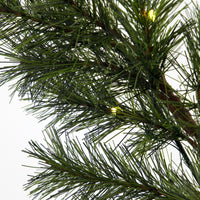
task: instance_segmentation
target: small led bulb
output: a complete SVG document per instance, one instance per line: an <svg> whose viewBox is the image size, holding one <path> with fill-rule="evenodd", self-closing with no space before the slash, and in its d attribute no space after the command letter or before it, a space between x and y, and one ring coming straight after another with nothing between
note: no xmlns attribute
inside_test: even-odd
<svg viewBox="0 0 200 200"><path fill-rule="evenodd" d="M112 114L115 115L116 115L117 111L117 107L112 107L111 110Z"/></svg>
<svg viewBox="0 0 200 200"><path fill-rule="evenodd" d="M122 110L118 105L117 107L113 107L111 108L111 112L113 115L120 114Z"/></svg>
<svg viewBox="0 0 200 200"><path fill-rule="evenodd" d="M156 12L152 9L151 10L150 9L148 13L148 17L153 23L155 20L156 16Z"/></svg>

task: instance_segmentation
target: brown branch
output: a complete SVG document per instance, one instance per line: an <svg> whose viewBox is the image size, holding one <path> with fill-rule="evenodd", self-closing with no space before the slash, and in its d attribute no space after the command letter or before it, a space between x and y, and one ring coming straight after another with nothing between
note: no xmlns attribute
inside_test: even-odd
<svg viewBox="0 0 200 200"><path fill-rule="evenodd" d="M197 88L196 95L198 103L198 108L200 111L200 83L199 83Z"/></svg>
<svg viewBox="0 0 200 200"><path fill-rule="evenodd" d="M196 123L192 117L189 111L184 105L181 101L181 99L176 95L174 93L171 87L163 75L161 78L161 81L159 85L160 92L159 90L159 95L158 95L160 99L164 100L164 101L166 105L169 109L175 118L178 124L184 129L188 136L193 137L195 137L197 140L198 142L198 127ZM193 140L192 140L189 141L196 149L197 145Z"/></svg>
<svg viewBox="0 0 200 200"><path fill-rule="evenodd" d="M13 14L17 16L20 16L21 18L22 14L21 13L13 11L13 10L7 8L1 7L0 8L0 12L3 13L9 13Z"/></svg>

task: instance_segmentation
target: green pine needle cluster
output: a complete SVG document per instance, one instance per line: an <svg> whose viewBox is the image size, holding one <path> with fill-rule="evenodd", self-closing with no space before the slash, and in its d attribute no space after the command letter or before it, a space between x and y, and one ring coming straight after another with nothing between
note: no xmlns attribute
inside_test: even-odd
<svg viewBox="0 0 200 200"><path fill-rule="evenodd" d="M52 129L47 132L46 144L48 145L42 147L41 145L35 142L30 142L31 150L24 150L29 156L41 160L40 164L44 170L43 172L36 175L30 179L26 186L26 189L30 189L36 185L38 186L30 192L35 196L38 196L42 199L54 198L58 196L62 196L62 199L69 199L73 197L72 199L103 199L101 200L113 199L196 199L200 194L196 188L198 184L192 184L188 178L188 174L183 170L183 160L175 171L174 168L175 163L169 159L170 164L167 164L162 151L156 153L150 158L144 156L142 159L130 153L126 147L121 147L117 150L109 146L103 144L99 144L98 147L93 144L85 143L83 147L77 140L67 138L65 143L62 142L58 136L56 130ZM196 158L193 160L198 168L200 167L200 161ZM183 172L181 175L179 171Z"/></svg>
<svg viewBox="0 0 200 200"><path fill-rule="evenodd" d="M22 100L27 100L32 103L26 110L36 115L39 119L49 121L45 131L45 144L40 144L31 140L29 149L24 150L28 155L39 160L39 167L40 171L31 177L25 187L35 199L77 199L88 200L105 199L172 200L196 200L200 198L200 130L199 126L200 104L200 72L199 68L200 54L200 7L193 2L188 6L184 0L36 0L0 0L0 55L18 60L18 64L0 68L0 85L4 84L11 80L17 80L13 87L13 95L17 94ZM166 151L170 146L180 153L180 162L175 163L173 159L166 156ZM71 139L74 132L78 136L84 133L84 139ZM170 75L176 80L177 88L172 85Z"/></svg>

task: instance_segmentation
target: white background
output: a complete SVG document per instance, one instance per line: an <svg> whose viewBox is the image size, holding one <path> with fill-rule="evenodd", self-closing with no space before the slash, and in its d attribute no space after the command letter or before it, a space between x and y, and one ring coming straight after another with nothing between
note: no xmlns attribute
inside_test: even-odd
<svg viewBox="0 0 200 200"><path fill-rule="evenodd" d="M31 139L43 142L43 135L42 131L44 128L44 123L39 124L37 119L31 115L27 115L23 108L26 104L21 101L21 103L17 97L15 97L10 104L10 99L9 95L12 91L8 91L8 84L0 87L0 133L1 137L0 142L0 191L2 200L26 200L32 198L28 198L28 192L23 192L23 184L25 184L28 178L27 174L32 174L34 170L21 165L31 165L35 164L32 158L27 158L26 154L22 152L22 150L29 147L28 143Z"/></svg>

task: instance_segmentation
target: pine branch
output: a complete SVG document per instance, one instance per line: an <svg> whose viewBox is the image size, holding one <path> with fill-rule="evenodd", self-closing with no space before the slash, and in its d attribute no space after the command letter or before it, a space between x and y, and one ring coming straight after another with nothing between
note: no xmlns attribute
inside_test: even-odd
<svg viewBox="0 0 200 200"><path fill-rule="evenodd" d="M139 160L135 155L131 154L126 148L113 151L113 149L100 143L98 150L95 146L88 144L83 148L78 141L67 139L65 145L65 147L57 135L56 130L51 130L48 134L48 138L46 138L46 145L42 147L34 141L30 143L32 150L25 150L24 152L37 159L39 159L44 171L31 178L26 186L26 189L33 188L31 193L35 194L35 198L44 199L51 199L55 197L64 195L63 198L64 199L72 195L73 199L78 193L79 199L86 197L86 198L117 199L123 199L128 197L130 199L137 197L156 199L163 198L174 200L191 198L191 195L197 198L199 193L185 176L179 175L178 171L174 170L171 165L168 166L162 155L157 154L153 160L149 161L143 156L143 160ZM178 187L175 186L181 184L182 186L182 190ZM187 182L187 187L183 186Z"/></svg>
<svg viewBox="0 0 200 200"><path fill-rule="evenodd" d="M145 53L143 48L142 52L144 55L139 60L140 54L140 48L138 48L139 44L136 43L139 41L134 41L133 45L122 37L121 35L117 34L116 35L117 31L113 29L109 29L109 26L106 27L106 24L105 24L97 18L96 24L98 25L110 35L113 37L111 38L117 38L123 40L120 42L126 42L125 44L135 51L136 51L136 58L137 60L136 65L141 62L143 57L146 58L146 56L147 52ZM162 95L170 95L169 99L167 99L163 97L160 99L167 100L168 104L165 104L171 109L172 113L179 117L175 118L179 118L185 122L186 121L192 122L190 118L189 120L190 115L188 115L185 119L184 117L180 117L180 111L178 114L177 110L178 108L179 111L180 107L174 107L174 105L169 105L170 101L176 99L175 103L176 102L180 102L179 101L176 97L172 95L172 92L169 92L169 87L166 91L164 88L166 87L165 84L160 86L161 88ZM125 70L122 66L119 67L112 64L107 64L106 69L109 65L113 69L115 69L116 73L120 74L122 78L122 74L127 74L126 80L128 77L129 85L131 81L132 78L134 84L136 84L136 82L135 81L139 70L136 69L134 74L131 71L131 76L129 70ZM82 16L89 19L94 21L94 20L91 15L78 6L78 4L73 1L67 1L67 3L71 5L75 11L81 13ZM13 13L12 14L30 19L30 17L23 13L17 13L4 5L6 7L2 9L2 13L3 12ZM144 85L142 84L148 85L147 78L145 76L141 76L136 80L142 80L136 85ZM147 43L151 42L150 41L150 35L151 31L148 25L145 29L145 33L146 37L148 38ZM113 48L115 48L120 51L122 45L117 44L115 41L111 40L110 44L111 44ZM120 14L117 15L120 17L121 22L125 28L126 28L128 33L131 31L127 29L128 25L124 22L121 21L121 20L125 18ZM126 51L121 51L126 58L128 62L133 62L134 58L131 59L125 52ZM149 54L153 50L150 45L151 44L146 44L148 45ZM113 6L111 2L111 4L113 7L113 10L115 10L119 11L117 7ZM191 135L193 133L190 133L188 128L185 128L186 132L187 132ZM137 12L139 12L145 8L138 8ZM175 38L178 32L174 32L173 34ZM150 73L150 69L146 68L148 69L143 69ZM102 64L99 64L101 62L98 62L98 65L102 68ZM185 108L182 108L181 112L182 111L186 112ZM101 3L99 3L98 6L102 7ZM145 16L143 16L143 20L145 20ZM169 41L165 44L169 45ZM82 103L82 105L87 105L84 103ZM171 41L171 38L167 40ZM137 48L134 45L136 44ZM148 60L150 58L148 57L147 57ZM147 32L146 30L147 28L148 30Z"/></svg>
<svg viewBox="0 0 200 200"><path fill-rule="evenodd" d="M69 5L78 13L85 18L91 19L89 21L95 21L95 25L97 25L105 31L109 35L114 39L110 40L110 44L114 50L116 50L122 54L126 60L128 64L132 65L134 61L136 65L146 65L146 63L141 63L146 59L152 59L146 54L152 53L153 49L155 51L155 47L153 48L149 43L151 38L150 37L152 30L146 24L142 33L147 39L148 47L146 53L143 48L144 44L140 49L141 42L136 40L131 43L127 39L122 37L117 31L111 28L105 24L97 17L96 21L90 14L82 9L78 4L73 1L68 1ZM96 65L100 67L98 69L102 68L106 70L106 69L111 68L112 70L111 72L106 74L108 78L111 73L111 78L115 76L116 78L111 81L115 81L119 76L122 81L118 83L120 84L124 81L128 80L129 84L129 88L128 88L127 92L130 92L131 87L134 87L138 89L152 89L148 87L148 75L151 75L150 73L153 73L148 65L148 68L144 68L144 72L148 74L147 75L143 73L140 77L140 73L141 68L136 68L130 70L130 66L128 65L127 69L122 65L118 66L111 63L109 61L105 62L100 61L96 61L92 63L87 61L81 61L76 58L76 66L80 65L86 67L86 70L82 71L84 72L88 70L88 66L94 66ZM154 125L157 128L163 128L163 131L167 129L158 123L152 123L150 119L145 120L143 115L138 115L138 113L131 118L132 112L124 110L125 114L121 114L121 120L122 120L122 116L127 119L123 120L124 121L137 119L139 123L142 122L146 124ZM74 103L81 105L86 108L86 105L92 109L98 111L97 106L90 102L76 96L72 95L70 99L66 98L64 99L66 100L74 105ZM30 77L30 75L25 76L26 83L28 86L33 83L33 81L43 80L44 78L49 76L54 73L59 73L59 71L49 71L47 66L44 71L48 72L39 78L38 75L34 78L30 78L30 84L27 80L27 77ZM169 106L173 114L176 113L178 108L171 104L173 98L172 92L166 91L163 88L167 86L162 86L162 95L172 95L167 99L163 99L168 102L167 106ZM159 42L168 46L171 42L171 38L175 37L182 31L174 31L175 29L172 32L173 37L171 35L168 39L167 37ZM117 14L122 24L127 30L127 31L132 38L132 34L129 29L127 29L128 25L127 19L124 23L122 19L126 20L121 14ZM103 113L108 113L112 107L109 104L105 105L100 103L99 107L101 112L106 111ZM35 97L32 100L39 97L37 90L41 90L41 84L37 84L40 86L31 89L31 95L35 93ZM57 66L60 70L61 65L66 65L75 64L72 62L65 62L61 64L57 61ZM31 19L27 14L22 13L18 13L17 16L21 16L23 18ZM134 55L129 55L127 50L124 49L128 46L129 50L134 50ZM9 12L13 14L17 12L7 8L1 11ZM146 16L142 16L142 12L138 18L142 18L142 20L146 20ZM136 8L138 13L145 10L143 8ZM119 11L117 7L116 7L111 3L113 10ZM28 67L24 67L25 71L22 71L22 75L26 70L29 71ZM188 139L192 145L196 145L193 141ZM52 81L51 85L56 85L56 81ZM38 68L35 68L34 72L38 73ZM4 79L8 81L8 77L4 75ZM95 73L90 73L94 76L97 70L93 72ZM25 88L28 90L24 84L21 88ZM165 60L166 56L160 61L160 62ZM116 97L110 96L111 100ZM182 117L184 121L189 120ZM98 6L102 7L101 3L99 3ZM20 94L27 94L25 91ZM73 87L69 87L72 91L73 91ZM38 102L43 102L40 98ZM27 64L22 61L21 64ZM70 28L67 32L71 32ZM94 71L90 68L90 72ZM9 68L10 73L13 72ZM100 53L97 50L96 54ZM103 91L107 93L106 89ZM51 107L54 105L50 103ZM38 20L33 19L35 22ZM155 68L159 66L153 66ZM41 74L41 70L38 74ZM53 94L56 91L52 91ZM185 111L184 107L182 111ZM119 40L114 40L116 38ZM48 82L53 80L48 80ZM124 94L126 92L122 91ZM188 129L185 131L189 131ZM141 54L142 51L142 56ZM178 102L180 101L175 101ZM59 104L62 105L64 104Z"/></svg>
<svg viewBox="0 0 200 200"><path fill-rule="evenodd" d="M62 28L56 25L52 25L49 21L49 23L46 21L45 21L41 18L30 15L22 10L14 10L14 8L11 8L6 5L7 4L1 3L0 4L0 12L4 14L12 14L14 16L19 17L26 21L31 20L36 23L42 24L42 25L57 29L58 29ZM67 28L64 28L64 31L67 33L71 32L71 30Z"/></svg>
<svg viewBox="0 0 200 200"><path fill-rule="evenodd" d="M191 155L199 148L198 124L193 118L187 106L176 92L165 79L165 74L169 69L170 53L184 38L183 34L190 25L186 24L180 27L178 22L172 27L167 26L181 11L174 11L183 0L139 1L80 0L56 0L25 2L26 6L22 7L19 0L0 3L1 21L4 25L0 36L4 44L9 43L14 53L1 48L1 54L9 56L19 58L20 62L19 66L4 67L1 71L1 84L19 76L20 79L15 86L15 91L19 92L20 97L27 97L34 105L28 109L39 112L40 120L55 116L50 125L55 126L59 123L58 133L54 128L49 134L49 139L44 147L35 142L30 143L32 150L25 150L30 156L39 160L43 171L32 177L26 186L37 199L48 199L63 195L65 199L71 196L75 199L163 199L178 200L188 199L195 200L199 198L199 190L195 185L199 184L198 171L200 165L198 159L192 160L180 143L184 140L189 142L193 148ZM181 163L178 170L169 165L167 164L160 150L164 145L168 145L171 141L175 142L188 167L196 181L188 178ZM84 147L77 141L67 138L65 147L58 136L65 132L71 132L88 128L87 137L91 136ZM108 136L117 135L123 133L130 136L129 141L134 146L132 151L121 142L113 148L104 145L100 142ZM92 141L97 143L88 144ZM151 156L149 160L146 155Z"/></svg>

